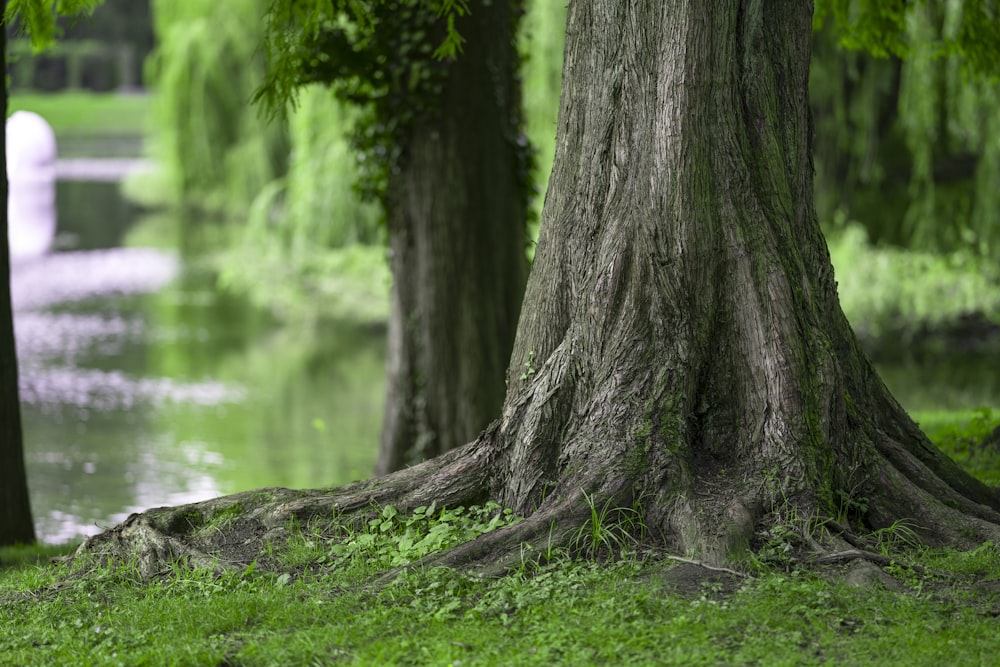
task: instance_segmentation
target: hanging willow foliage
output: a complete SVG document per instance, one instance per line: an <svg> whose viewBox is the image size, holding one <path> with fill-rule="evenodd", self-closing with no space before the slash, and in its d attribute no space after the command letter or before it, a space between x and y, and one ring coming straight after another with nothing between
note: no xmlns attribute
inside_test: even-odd
<svg viewBox="0 0 1000 667"><path fill-rule="evenodd" d="M970 2L866 3L829 0L819 3L817 17L834 14L835 24L817 23L811 84L816 133L817 204L824 219L854 219L864 224L873 240L922 249L951 251L961 249L993 257L1000 256L1000 108L997 83L1000 72L1000 55L996 51L1000 18L996 2ZM890 23L896 30L875 29L881 41L872 42L864 21ZM880 8L885 12L873 17L870 12ZM845 47L866 47L866 52Z"/></svg>
<svg viewBox="0 0 1000 667"><path fill-rule="evenodd" d="M213 0L153 0L153 14L158 46L149 64L147 77L157 91L154 116L156 129L155 149L174 189L175 200L213 210L238 214L247 211L254 196L271 181L285 173L289 148L286 126L266 120L250 103L251 95L264 78L265 64L258 47L263 37L261 19L267 7L267 0L228 0L224 4Z"/></svg>
<svg viewBox="0 0 1000 667"><path fill-rule="evenodd" d="M3 26L17 25L21 31L29 35L35 50L41 50L51 45L56 35L56 16L66 16L89 15L104 0L8 0L3 16Z"/></svg>

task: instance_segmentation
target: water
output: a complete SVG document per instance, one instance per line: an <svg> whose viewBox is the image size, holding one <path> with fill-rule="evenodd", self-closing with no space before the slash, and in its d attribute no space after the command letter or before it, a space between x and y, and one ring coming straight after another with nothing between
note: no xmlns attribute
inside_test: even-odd
<svg viewBox="0 0 1000 667"><path fill-rule="evenodd" d="M384 332L348 323L330 323L298 329L281 326L243 300L217 290L214 276L200 268L197 255L183 259L176 251L131 247L133 238L164 235L142 233L141 212L120 198L115 183L59 183L57 197L59 212L58 252L17 265L12 276L29 481L39 538L52 543L107 528L136 510L188 502L264 486L307 488L330 486L368 477L374 465L383 399ZM902 403L911 410L1000 408L1000 366L994 354L991 358L942 356L884 364L879 369Z"/></svg>
<svg viewBox="0 0 1000 667"><path fill-rule="evenodd" d="M29 484L39 539L56 542L107 528L136 510L188 502L262 486L321 487L368 477L374 465L383 398L384 333L343 322L293 329L280 325L245 301L217 290L214 276L173 251L126 247L140 212L119 197L114 183L59 183L59 251L15 266L12 277Z"/></svg>

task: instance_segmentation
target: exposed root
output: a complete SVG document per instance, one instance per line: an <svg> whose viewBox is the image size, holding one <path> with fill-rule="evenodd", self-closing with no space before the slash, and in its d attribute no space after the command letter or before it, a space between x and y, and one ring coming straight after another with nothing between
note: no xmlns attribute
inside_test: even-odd
<svg viewBox="0 0 1000 667"><path fill-rule="evenodd" d="M475 504L487 500L486 494L488 469L486 448L480 440L420 464L374 479L328 490L321 495L311 495L291 500L278 508L277 514L286 520L292 518L305 521L317 516L328 516L333 512L347 514L376 505L393 505L403 511L434 502L441 507Z"/></svg>
<svg viewBox="0 0 1000 667"><path fill-rule="evenodd" d="M712 565L705 562L693 559L670 555L669 554L662 557L674 561L698 566L708 570L730 574L742 578L754 578L750 574L724 567Z"/></svg>
<svg viewBox="0 0 1000 667"><path fill-rule="evenodd" d="M481 444L473 443L436 459L384 477L331 489L300 491L278 488L255 490L172 508L157 508L133 515L120 524L84 542L73 557L78 561L89 559L101 565L120 563L135 567L143 579L150 579L170 570L172 564L179 561L191 566L219 571L256 564L264 568L270 565L264 555L269 545L282 542L287 536L286 527L290 522L307 523L317 518L333 522L338 517L349 520L351 516L368 511L374 506L392 504L404 511L435 501L440 507L477 504L484 501L486 458Z"/></svg>
<svg viewBox="0 0 1000 667"><path fill-rule="evenodd" d="M76 555L90 554L96 557L100 564L107 565L117 560L135 568L141 578L147 580L168 572L172 563L182 562L191 567L208 569L219 573L237 567L237 563L228 562L217 555L211 555L197 548L190 543L161 530L144 514L133 514L113 529L89 539L79 549Z"/></svg>
<svg viewBox="0 0 1000 667"><path fill-rule="evenodd" d="M442 508L476 505L495 498L496 445L489 432L477 441L417 466L382 477L337 488L315 490L261 489L174 508L159 508L133 515L121 524L84 542L76 554L102 564L121 563L134 568L144 580L168 572L175 561L220 572L256 563L260 568L280 567L280 561L268 562L269 547L282 544L288 537L288 524L354 522L363 520L377 506L392 505L402 513L433 503ZM597 466L583 474L567 477L551 488L549 496L523 520L424 559L413 565L454 567L494 576L562 554L584 552L592 555L631 547L631 516L658 541L657 552L667 559L741 577L750 576L726 566L729 559L748 545L767 515L779 517L790 511L804 514L816 510L808 493L777 508L767 494L746 493L732 487L732 475L703 493L650 495L638 511L634 480L623 470L610 470ZM1000 540L1000 511L961 495L953 486L935 478L918 458L900 447L881 462L864 521L873 527L890 526L912 512L915 516L913 527L930 543L977 544L987 539ZM883 567L896 563L922 574L930 571L871 551L864 537L835 521L826 519L818 522L805 520L794 540L803 565L826 565L860 558ZM588 536L588 520L599 530L612 531ZM694 557L669 556L658 551L662 548ZM393 579L399 570L383 575Z"/></svg>
<svg viewBox="0 0 1000 667"><path fill-rule="evenodd" d="M521 522L485 534L476 539L429 558L427 564L467 569L489 576L498 575L510 570L528 560L536 560L558 552L571 546L577 529L588 509L581 502L583 493L579 491L558 502L549 503L535 511ZM532 545L531 550L526 552L526 545Z"/></svg>
<svg viewBox="0 0 1000 667"><path fill-rule="evenodd" d="M847 562L857 559L862 559L884 567L895 565L909 569L920 574L930 574L938 576L948 576L943 573L933 571L920 565L902 562L895 558L865 550L855 549L836 552L819 555L811 561L816 564L834 564Z"/></svg>

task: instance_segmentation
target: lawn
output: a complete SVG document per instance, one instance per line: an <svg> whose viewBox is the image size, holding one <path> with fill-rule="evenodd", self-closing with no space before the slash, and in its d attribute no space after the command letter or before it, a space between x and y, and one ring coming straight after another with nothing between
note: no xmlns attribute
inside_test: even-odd
<svg viewBox="0 0 1000 667"><path fill-rule="evenodd" d="M151 102L150 95L132 94L74 92L54 94L13 94L9 100L8 112L27 110L37 113L47 120L55 132L59 156L77 158L144 157Z"/></svg>
<svg viewBox="0 0 1000 667"><path fill-rule="evenodd" d="M869 537L872 549L892 556L892 563L881 568L862 560L820 567L800 557L804 532L819 533L825 526L791 517L759 533L746 557L722 572L679 561L629 541L612 526L588 526L573 551L548 551L544 544L524 545L522 564L500 578L416 565L422 556L517 519L492 506L451 511L427 508L405 516L384 507L367 523L344 526L333 533L310 526L288 525L289 539L261 557L269 564L217 572L176 566L148 583L128 564L77 563L74 568L47 560L68 548L0 549L0 652L6 665L70 664L83 665L670 665L758 664L765 665L992 665L1000 622L1000 549L990 542L968 552L922 547L905 524ZM925 416L940 447L978 473L998 479L1000 453L976 449L974 439L997 422L997 412L983 411L948 422L939 414ZM609 560L603 547L619 540L629 548ZM387 580L378 577L405 563L412 564Z"/></svg>
<svg viewBox="0 0 1000 667"><path fill-rule="evenodd" d="M145 94L131 94L74 92L53 94L13 93L8 102L8 114L20 110L28 110L39 114L45 118L53 128L58 138L63 135L142 135L147 131L150 102L150 97Z"/></svg>

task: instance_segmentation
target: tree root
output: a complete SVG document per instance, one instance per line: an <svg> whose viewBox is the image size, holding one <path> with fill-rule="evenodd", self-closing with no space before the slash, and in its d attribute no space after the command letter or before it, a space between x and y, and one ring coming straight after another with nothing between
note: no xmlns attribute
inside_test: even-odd
<svg viewBox="0 0 1000 667"><path fill-rule="evenodd" d="M850 549L848 550L817 555L811 562L815 564L829 565L847 562L858 559L866 560L882 567L895 566L903 567L919 574L948 578L952 575L916 564L904 562L889 556L861 549Z"/></svg>
<svg viewBox="0 0 1000 667"><path fill-rule="evenodd" d="M669 560L687 564L695 565L711 571L726 573L736 576L740 578L753 579L753 575L724 567L712 565L703 561L668 554L664 554L663 557Z"/></svg>

